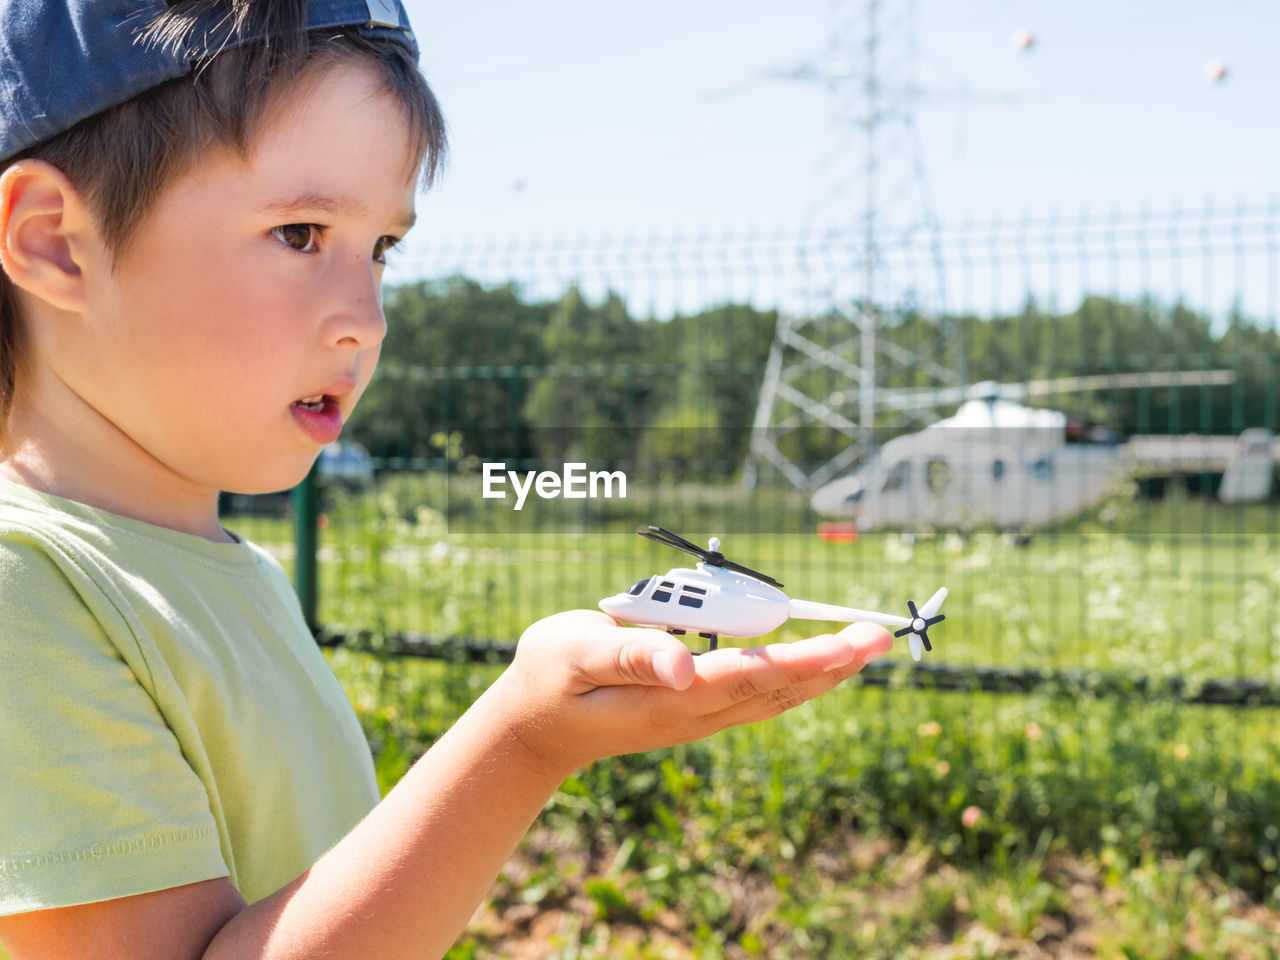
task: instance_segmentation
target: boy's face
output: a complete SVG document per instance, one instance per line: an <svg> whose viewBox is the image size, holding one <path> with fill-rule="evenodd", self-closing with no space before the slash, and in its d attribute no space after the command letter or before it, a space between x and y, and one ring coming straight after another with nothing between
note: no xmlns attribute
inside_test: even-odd
<svg viewBox="0 0 1280 960"><path fill-rule="evenodd" d="M167 188L127 246L114 274L86 273L90 306L80 338L58 345L57 372L100 417L107 435L114 435L126 462L140 463L180 495L219 490L262 492L287 488L302 479L323 445L333 440L370 379L385 330L380 291L384 248L407 231L413 219L416 165L401 107L379 89L377 76L364 67L343 63L304 81L283 106L268 112L249 162L220 152L198 162L194 171Z"/></svg>

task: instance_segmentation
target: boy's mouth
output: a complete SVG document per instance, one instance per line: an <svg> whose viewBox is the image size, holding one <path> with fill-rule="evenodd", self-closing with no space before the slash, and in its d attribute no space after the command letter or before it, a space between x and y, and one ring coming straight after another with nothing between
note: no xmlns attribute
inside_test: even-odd
<svg viewBox="0 0 1280 960"><path fill-rule="evenodd" d="M292 405L313 411L318 413L323 411L327 400L328 402L336 402L333 398L326 395L319 395L315 397L305 398L295 401Z"/></svg>
<svg viewBox="0 0 1280 960"><path fill-rule="evenodd" d="M338 397L327 393L297 400L290 404L294 421L311 440L322 445L331 443L337 439L341 431L343 417Z"/></svg>

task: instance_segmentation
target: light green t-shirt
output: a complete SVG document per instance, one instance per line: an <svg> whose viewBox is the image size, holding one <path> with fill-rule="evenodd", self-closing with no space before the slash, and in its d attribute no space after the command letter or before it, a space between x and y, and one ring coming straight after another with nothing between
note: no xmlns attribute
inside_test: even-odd
<svg viewBox="0 0 1280 960"><path fill-rule="evenodd" d="M0 481L0 915L116 898L228 875L249 903L292 881L360 821L379 799L370 753L351 706L309 633L283 569L262 550L248 543L216 543L132 520Z"/></svg>

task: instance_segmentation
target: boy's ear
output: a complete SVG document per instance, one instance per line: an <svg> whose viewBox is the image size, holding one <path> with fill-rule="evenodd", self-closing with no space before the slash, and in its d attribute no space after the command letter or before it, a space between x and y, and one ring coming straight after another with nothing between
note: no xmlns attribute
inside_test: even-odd
<svg viewBox="0 0 1280 960"><path fill-rule="evenodd" d="M94 223L83 198L62 171L45 161L28 158L11 165L0 176L0 262L11 280L20 288L59 309L74 312L85 301L81 264L97 240Z"/></svg>

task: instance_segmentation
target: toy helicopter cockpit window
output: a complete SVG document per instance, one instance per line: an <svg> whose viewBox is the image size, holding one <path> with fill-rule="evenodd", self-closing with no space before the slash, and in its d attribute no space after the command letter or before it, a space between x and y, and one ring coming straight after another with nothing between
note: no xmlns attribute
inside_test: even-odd
<svg viewBox="0 0 1280 960"><path fill-rule="evenodd" d="M627 591L629 595L636 596L640 595L648 585L652 578L646 578L637 582Z"/></svg>
<svg viewBox="0 0 1280 960"><path fill-rule="evenodd" d="M891 469L882 487L882 492L888 492L900 489L908 485L911 472L911 463L907 460L899 460Z"/></svg>
<svg viewBox="0 0 1280 960"><path fill-rule="evenodd" d="M702 607L703 603L703 598L707 591L703 588L698 587L688 584L682 584L681 589L681 595L678 601L680 605L697 609Z"/></svg>
<svg viewBox="0 0 1280 960"><path fill-rule="evenodd" d="M665 602L669 601L671 594L668 590L656 590L653 594L651 599L657 602Z"/></svg>

